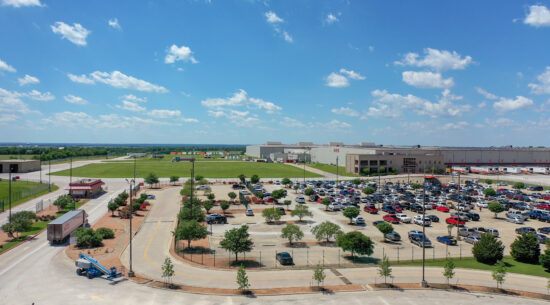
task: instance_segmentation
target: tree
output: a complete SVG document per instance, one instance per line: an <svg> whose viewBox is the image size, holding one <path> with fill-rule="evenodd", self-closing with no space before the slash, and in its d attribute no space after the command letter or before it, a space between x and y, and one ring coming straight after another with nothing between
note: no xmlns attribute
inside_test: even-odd
<svg viewBox="0 0 550 305"><path fill-rule="evenodd" d="M447 258L446 263L445 261L443 275L447 280L447 284L449 285L449 281L453 278L455 274L454 270L456 266L454 262L451 258Z"/></svg>
<svg viewBox="0 0 550 305"><path fill-rule="evenodd" d="M81 228L83 227L79 228L75 231L75 235L77 238L77 247L82 248L88 248L99 247L103 245L102 242L102 236L91 228Z"/></svg>
<svg viewBox="0 0 550 305"><path fill-rule="evenodd" d="M119 205L115 202L113 201L108 203L108 210L112 212L112 216L114 216L114 212L118 209Z"/></svg>
<svg viewBox="0 0 550 305"><path fill-rule="evenodd" d="M363 168L362 171L363 174L366 175L370 175L371 173L371 172L370 168Z"/></svg>
<svg viewBox="0 0 550 305"><path fill-rule="evenodd" d="M179 223L174 234L176 240L186 240L188 243L187 248L189 248L191 241L196 240L204 239L207 235L207 231L206 227L200 224L195 220L191 220L189 221L183 221Z"/></svg>
<svg viewBox="0 0 550 305"><path fill-rule="evenodd" d="M422 185L417 183L413 183L412 185L411 183L411 188L415 190L422 188Z"/></svg>
<svg viewBox="0 0 550 305"><path fill-rule="evenodd" d="M255 184L259 182L260 181L260 177L258 175L254 174L255 175L251 176L250 180L252 184Z"/></svg>
<svg viewBox="0 0 550 305"><path fill-rule="evenodd" d="M191 220L195 220L198 222L204 221L205 217L200 205L199 206L193 205L184 205L179 214L178 213L178 217L180 221Z"/></svg>
<svg viewBox="0 0 550 305"><path fill-rule="evenodd" d="M265 219L267 223L270 223L274 221L279 221L282 215L282 213L278 208L274 207L270 208L267 208L262 211L262 215Z"/></svg>
<svg viewBox="0 0 550 305"><path fill-rule="evenodd" d="M304 235L304 234L298 226L294 224L293 224L288 223L281 231L281 238L287 239L289 240L289 244L292 245L292 243L295 239L297 241L302 239Z"/></svg>
<svg viewBox="0 0 550 305"><path fill-rule="evenodd" d="M295 192L296 193L298 192L296 191L300 188L299 187L296 183L293 187L293 188Z"/></svg>
<svg viewBox="0 0 550 305"><path fill-rule="evenodd" d="M125 191L124 191L117 196L122 199L124 201L125 201L129 198L129 194Z"/></svg>
<svg viewBox="0 0 550 305"><path fill-rule="evenodd" d="M540 264L546 269L544 270L550 271L550 241L549 239L546 243L546 249L544 253L545 254L540 255L539 260Z"/></svg>
<svg viewBox="0 0 550 305"><path fill-rule="evenodd" d="M172 184L179 181L179 177L174 175L175 176L171 176L170 179L170 183L172 183Z"/></svg>
<svg viewBox="0 0 550 305"><path fill-rule="evenodd" d="M246 176L244 174L240 174L239 176L238 174L238 177L242 184L246 183L245 182Z"/></svg>
<svg viewBox="0 0 550 305"><path fill-rule="evenodd" d="M495 235L489 234L483 234L478 242L473 245L472 252L477 261L483 263L491 265L495 264L497 261L502 260L503 256L504 247L501 241L496 239Z"/></svg>
<svg viewBox="0 0 550 305"><path fill-rule="evenodd" d="M281 183L284 185L288 185L292 184L291 180L290 179L285 177L285 178L282 179Z"/></svg>
<svg viewBox="0 0 550 305"><path fill-rule="evenodd" d="M53 204L54 205L58 207L58 210L62 210L66 208L73 202L73 198L69 195L62 195L55 200Z"/></svg>
<svg viewBox="0 0 550 305"><path fill-rule="evenodd" d="M393 226L390 223L384 222L380 223L375 227L384 235L382 236L384 236L389 233L393 232L394 230Z"/></svg>
<svg viewBox="0 0 550 305"><path fill-rule="evenodd" d="M301 219L307 216L311 217L313 216L312 212L309 211L308 206L304 205L297 205L293 211L292 210L291 215L292 217L296 216L298 217L300 222L303 220Z"/></svg>
<svg viewBox="0 0 550 305"><path fill-rule="evenodd" d="M362 179L356 178L352 180L351 179L352 184L356 186L360 184L361 184L362 181L360 180Z"/></svg>
<svg viewBox="0 0 550 305"><path fill-rule="evenodd" d="M343 234L343 232L338 225L328 221L326 221L322 223L313 227L311 231L315 236L318 241L324 240L328 243L332 238L336 238Z"/></svg>
<svg viewBox="0 0 550 305"><path fill-rule="evenodd" d="M228 195L229 198L233 201L236 199L237 195L235 192L229 192Z"/></svg>
<svg viewBox="0 0 550 305"><path fill-rule="evenodd" d="M501 203L497 202L493 202L489 204L488 207L489 210L494 213L494 217L497 218L498 218L498 213L505 211L505 209L503 205Z"/></svg>
<svg viewBox="0 0 550 305"><path fill-rule="evenodd" d="M157 176L153 173L149 173L145 178L144 181L152 187L152 185L160 183L159 182L159 180Z"/></svg>
<svg viewBox="0 0 550 305"><path fill-rule="evenodd" d="M188 197L195 193L193 189L192 189L190 184L185 184L180 193L182 196L186 196Z"/></svg>
<svg viewBox="0 0 550 305"><path fill-rule="evenodd" d="M540 252L540 248L538 240L535 234L531 233L523 233L516 238L514 242L510 246L510 253L513 258L517 261L525 263L533 264L537 264L539 261Z"/></svg>
<svg viewBox="0 0 550 305"><path fill-rule="evenodd" d="M387 256L385 255L384 254L382 261L380 262L378 271L379 275L384 277L384 281L386 285L387 282L387 277L393 278L392 273L392 269L390 265L390 263Z"/></svg>
<svg viewBox="0 0 550 305"><path fill-rule="evenodd" d="M225 215L227 209L229 209L230 205L227 201L224 200L220 202L220 207L223 211L224 215Z"/></svg>
<svg viewBox="0 0 550 305"><path fill-rule="evenodd" d="M304 190L304 194L308 196L310 196L314 194L315 193L313 189L311 188L307 188Z"/></svg>
<svg viewBox="0 0 550 305"><path fill-rule="evenodd" d="M484 195L487 197L491 197L496 195L496 191L495 190L491 188L488 188L484 190Z"/></svg>
<svg viewBox="0 0 550 305"><path fill-rule="evenodd" d="M364 187L363 192L366 194L373 194L375 191L376 190L372 187L369 186L365 188Z"/></svg>
<svg viewBox="0 0 550 305"><path fill-rule="evenodd" d="M321 201L321 204L325 205L325 210L328 210L328 207L331 203L332 205L332 203L331 199L327 198L323 198Z"/></svg>
<svg viewBox="0 0 550 305"><path fill-rule="evenodd" d="M208 199L210 200L214 200L215 198L215 194L211 193L210 192L207 196Z"/></svg>
<svg viewBox="0 0 550 305"><path fill-rule="evenodd" d="M339 236L337 240L338 246L342 248L343 251L351 251L352 257L354 257L354 253L361 255L366 255L370 256L373 253L374 245L371 239L361 233L356 231L352 231Z"/></svg>
<svg viewBox="0 0 550 305"><path fill-rule="evenodd" d="M279 190L275 190L271 193L271 197L274 199L278 200L282 198L286 197L286 191L282 189L277 189Z"/></svg>
<svg viewBox="0 0 550 305"><path fill-rule="evenodd" d="M204 176L200 175L195 175L194 179L196 179L194 180L198 182L204 179Z"/></svg>
<svg viewBox="0 0 550 305"><path fill-rule="evenodd" d="M489 179L485 179L485 183L488 185L492 185L493 184L493 180Z"/></svg>
<svg viewBox="0 0 550 305"><path fill-rule="evenodd" d="M162 277L165 281L165 285L166 285L171 288L172 283L172 279L175 274L174 267L169 257L166 257L164 262L162 266Z"/></svg>
<svg viewBox="0 0 550 305"><path fill-rule="evenodd" d="M237 273L237 277L236 281L238 286L239 291L241 291L241 293L244 293L250 286L246 272L244 267L242 263L239 268Z"/></svg>
<svg viewBox="0 0 550 305"><path fill-rule="evenodd" d="M350 219L350 225L352 222L352 218L353 218L357 217L360 213L359 209L355 207L351 206L353 207L348 207L343 211L344 216Z"/></svg>
<svg viewBox="0 0 550 305"><path fill-rule="evenodd" d="M507 271L506 265L501 261L499 261L496 266L492 273L492 277L497 283L497 288L502 287L502 285L505 280L505 278Z"/></svg>
<svg viewBox="0 0 550 305"><path fill-rule="evenodd" d="M321 283L323 283L326 277L324 270L324 268L319 262L315 267L312 279L317 282L318 286L319 287Z"/></svg>
<svg viewBox="0 0 550 305"><path fill-rule="evenodd" d="M525 183L521 182L517 182L513 184L513 188L516 189L524 189L525 187Z"/></svg>
<svg viewBox="0 0 550 305"><path fill-rule="evenodd" d="M209 213L210 209L214 208L213 207L213 205L212 201L208 200L207 200L203 202L203 206L206 211L206 213Z"/></svg>
<svg viewBox="0 0 550 305"><path fill-rule="evenodd" d="M248 230L249 227L247 225L243 225L239 228L234 228L225 232L224 239L219 242L222 248L234 253L237 261L238 261L238 254L251 251L254 244L249 235Z"/></svg>
<svg viewBox="0 0 550 305"><path fill-rule="evenodd" d="M1 229L11 238L15 238L15 225L12 223L7 223L3 225L2 225Z"/></svg>
<svg viewBox="0 0 550 305"><path fill-rule="evenodd" d="M289 207L291 204L292 203L291 200L284 200L284 202L283 202L286 206L287 212L289 209Z"/></svg>

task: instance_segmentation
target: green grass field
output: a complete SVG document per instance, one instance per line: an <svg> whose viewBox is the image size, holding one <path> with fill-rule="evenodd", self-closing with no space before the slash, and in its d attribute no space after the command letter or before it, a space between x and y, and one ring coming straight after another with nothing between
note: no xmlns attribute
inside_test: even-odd
<svg viewBox="0 0 550 305"><path fill-rule="evenodd" d="M307 166L321 170L329 173L336 174L337 172L337 166L335 165L331 165L319 163L311 163L305 165ZM343 176L354 177L358 177L360 176L352 173L347 173L346 170L344 166L338 166L338 175Z"/></svg>
<svg viewBox="0 0 550 305"><path fill-rule="evenodd" d="M523 263L515 261L512 257L508 256L502 258L507 267L508 272L513 273L523 274L543 277L550 278L550 273L545 271L541 265L536 265ZM453 260L457 268L462 268L484 270L492 271L496 267L477 262L474 258L461 258L463 259L453 258ZM422 266L422 260L416 260L418 261L399 262L401 263L392 262L392 265L397 266ZM437 260L426 259L426 266L433 266L442 267L445 263L445 259L435 259Z"/></svg>
<svg viewBox="0 0 550 305"><path fill-rule="evenodd" d="M152 158L151 156L140 158L136 158L136 162L171 162L172 158L178 157L183 158L194 157L197 161L241 161L239 160L232 160L223 158L222 159L220 155L215 155L210 158L204 158L204 156L200 155L165 155L164 158ZM115 160L105 161L108 162L114 162L112 163L121 162L133 162L133 158L129 158L125 160ZM240 156L243 157L245 156Z"/></svg>
<svg viewBox="0 0 550 305"><path fill-rule="evenodd" d="M12 207L17 206L17 205L29 200L48 193L48 185L35 182L21 181L12 182ZM4 208L8 208L7 207L9 196L9 180L2 180L0 183L0 201L4 200L5 204ZM58 190L58 186L52 184L52 191Z"/></svg>
<svg viewBox="0 0 550 305"><path fill-rule="evenodd" d="M27 160L31 159L36 155L0 155L0 160L17 159L22 159Z"/></svg>
<svg viewBox="0 0 550 305"><path fill-rule="evenodd" d="M235 162L222 161L216 162L212 161L195 163L195 175L201 175L207 178L236 178L239 174L243 174L249 177L256 174L263 178L303 177L303 170L295 167L283 164L235 161ZM109 162L111 163L92 164L72 169L73 176L80 177L107 178L125 178L133 176L133 162ZM159 177L169 177L173 175L181 177L190 177L191 162L175 162L143 161L137 163L137 169L138 177L145 177L150 173L154 173ZM52 175L69 176L69 171L67 170L52 173ZM306 171L306 177L322 177L319 175Z"/></svg>

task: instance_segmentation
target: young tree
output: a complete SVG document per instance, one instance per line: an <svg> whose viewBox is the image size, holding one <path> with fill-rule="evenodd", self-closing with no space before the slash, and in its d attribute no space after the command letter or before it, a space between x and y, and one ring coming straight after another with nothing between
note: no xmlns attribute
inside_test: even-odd
<svg viewBox="0 0 550 305"><path fill-rule="evenodd" d="M149 173L148 176L145 177L144 181L152 187L154 185L159 183L159 180L157 176L153 173Z"/></svg>
<svg viewBox="0 0 550 305"><path fill-rule="evenodd" d="M240 174L238 177L242 184L244 184L246 179L246 176L244 174Z"/></svg>
<svg viewBox="0 0 550 305"><path fill-rule="evenodd" d="M242 293L246 292L247 290L250 286L246 272L244 267L242 263L239 268L237 273L237 277L236 281L238 286L239 291Z"/></svg>
<svg viewBox="0 0 550 305"><path fill-rule="evenodd" d="M208 200L207 200L203 202L203 206L206 211L206 213L209 213L210 209L214 208L213 207L213 205L212 201Z"/></svg>
<svg viewBox="0 0 550 305"><path fill-rule="evenodd" d="M328 221L326 221L322 223L313 227L311 231L315 236L318 241L325 240L328 244L332 238L336 238L343 234L343 232L338 225Z"/></svg>
<svg viewBox="0 0 550 305"><path fill-rule="evenodd" d="M447 258L447 259L444 265L444 269L443 276L447 279L447 283L449 286L450 279L452 279L453 278L455 274L454 270L456 266L454 262L451 258Z"/></svg>
<svg viewBox="0 0 550 305"><path fill-rule="evenodd" d="M214 200L215 198L215 194L211 193L210 192L207 196L208 199L210 200Z"/></svg>
<svg viewBox="0 0 550 305"><path fill-rule="evenodd" d="M293 188L296 194L298 192L296 191L300 188L299 187L297 184L293 186Z"/></svg>
<svg viewBox="0 0 550 305"><path fill-rule="evenodd" d="M321 204L325 205L325 210L328 210L328 206L333 203L332 202L329 198L324 198L321 200Z"/></svg>
<svg viewBox="0 0 550 305"><path fill-rule="evenodd" d="M354 257L354 253L361 255L366 255L370 256L373 252L374 244L370 238L357 231L352 231L339 236L337 240L338 246L342 248L343 251L351 251L352 257Z"/></svg>
<svg viewBox="0 0 550 305"><path fill-rule="evenodd" d="M324 270L324 268L319 262L315 267L312 279L317 282L318 286L319 287L321 283L323 283L326 277Z"/></svg>
<svg viewBox="0 0 550 305"><path fill-rule="evenodd" d="M175 176L171 176L170 179L170 183L174 184L174 183L179 181L179 177L174 175Z"/></svg>
<svg viewBox="0 0 550 305"><path fill-rule="evenodd" d="M393 226L389 223L385 222L381 223L379 223L376 227L383 235L385 238L385 235L394 231L394 230Z"/></svg>
<svg viewBox="0 0 550 305"><path fill-rule="evenodd" d="M485 264L494 265L497 261L502 260L503 256L504 247L501 241L496 239L494 235L490 234L483 234L478 242L473 245L472 252L477 261Z"/></svg>
<svg viewBox="0 0 550 305"><path fill-rule="evenodd" d="M227 209L229 209L230 205L227 201L224 200L220 202L220 207L223 211L224 215L225 215Z"/></svg>
<svg viewBox="0 0 550 305"><path fill-rule="evenodd" d="M219 242L222 248L234 253L237 261L238 261L238 254L251 251L254 244L249 235L248 230L249 227L247 225L243 225L239 228L234 228L226 232L222 241Z"/></svg>
<svg viewBox="0 0 550 305"><path fill-rule="evenodd" d="M525 187L525 183L521 182L517 182L513 184L513 188L516 189L524 189Z"/></svg>
<svg viewBox="0 0 550 305"><path fill-rule="evenodd" d="M372 187L369 186L365 188L364 187L363 192L366 194L373 194L375 191L376 190Z"/></svg>
<svg viewBox="0 0 550 305"><path fill-rule="evenodd" d="M281 230L282 234L281 233L281 238L287 239L289 240L289 244L292 245L292 243L295 239L297 241L302 239L304 235L304 234L298 226L294 224L289 223Z"/></svg>
<svg viewBox="0 0 550 305"><path fill-rule="evenodd" d="M539 261L540 252L540 248L538 240L535 234L529 233L523 233L516 238L514 242L510 246L510 253L513 258L517 261L525 263L533 264L537 264Z"/></svg>
<svg viewBox="0 0 550 305"><path fill-rule="evenodd" d="M387 281L387 277L393 278L392 273L392 269L389 261L387 256L385 255L384 255L382 260L379 264L379 269L378 271L379 275L384 277L384 282L386 285Z"/></svg>
<svg viewBox="0 0 550 305"><path fill-rule="evenodd" d="M354 184L356 186L360 184L361 184L362 181L360 180L362 179L356 178L352 180L351 179L352 184Z"/></svg>
<svg viewBox="0 0 550 305"><path fill-rule="evenodd" d="M492 273L492 277L497 283L497 288L502 287L502 285L505 280L505 278L507 271L506 265L501 261L499 261L496 266Z"/></svg>
<svg viewBox="0 0 550 305"><path fill-rule="evenodd" d="M310 196L314 194L315 193L313 189L311 188L307 188L304 190L304 194L307 196Z"/></svg>
<svg viewBox="0 0 550 305"><path fill-rule="evenodd" d="M452 229L456 226L453 224L447 224L448 235L452 235Z"/></svg>
<svg viewBox="0 0 550 305"><path fill-rule="evenodd" d="M179 223L174 234L176 240L187 240L188 244L187 248L190 248L191 241L205 238L207 235L207 231L206 227L200 224L194 220L188 221L183 221Z"/></svg>
<svg viewBox="0 0 550 305"><path fill-rule="evenodd" d="M363 168L362 171L363 174L368 176L369 174L370 176L371 172L370 168Z"/></svg>
<svg viewBox="0 0 550 305"><path fill-rule="evenodd" d="M493 180L489 179L485 179L485 183L489 185L492 185L493 184Z"/></svg>
<svg viewBox="0 0 550 305"><path fill-rule="evenodd" d="M59 197L53 202L53 206L54 205L58 207L58 210L62 210L66 208L73 202L73 198L69 195L63 195Z"/></svg>
<svg viewBox="0 0 550 305"><path fill-rule="evenodd" d="M250 180L252 184L255 184L259 182L260 181L260 177L258 175L254 174L255 175L251 176Z"/></svg>
<svg viewBox="0 0 550 305"><path fill-rule="evenodd" d="M229 192L228 195L228 196L234 203L235 198L236 200L237 194L234 192Z"/></svg>
<svg viewBox="0 0 550 305"><path fill-rule="evenodd" d="M165 281L165 285L169 287L172 287L172 279L175 274L174 267L169 257L166 257L164 262L162 266L162 277Z"/></svg>
<svg viewBox="0 0 550 305"><path fill-rule="evenodd" d="M505 209L503 205L501 203L497 202L493 202L489 204L488 209L492 212L494 213L494 218L498 218L498 213L505 211Z"/></svg>
<svg viewBox="0 0 550 305"><path fill-rule="evenodd" d="M286 186L292 184L292 183L290 179L285 177L285 178L282 179L281 183Z"/></svg>
<svg viewBox="0 0 550 305"><path fill-rule="evenodd" d="M289 207L291 204L292 203L291 200L284 200L284 202L283 202L286 207L287 211L289 210Z"/></svg>
<svg viewBox="0 0 550 305"><path fill-rule="evenodd" d="M496 191L495 190L491 188L488 188L483 191L486 198L487 197L491 197L496 195Z"/></svg>
<svg viewBox="0 0 550 305"><path fill-rule="evenodd" d="M108 210L112 212L112 216L114 217L114 213L119 207L119 205L114 201L108 203Z"/></svg>
<svg viewBox="0 0 550 305"><path fill-rule="evenodd" d="M286 197L286 191L282 189L277 189L279 190L275 190L271 193L271 197L274 199L278 200L283 198Z"/></svg>
<svg viewBox="0 0 550 305"><path fill-rule="evenodd" d="M198 182L204 179L204 176L200 175L195 175L194 179L196 179L194 180Z"/></svg>
<svg viewBox="0 0 550 305"><path fill-rule="evenodd" d="M265 219L267 223L270 223L274 221L279 221L282 215L282 213L278 208L272 207L274 208L267 208L262 211L262 215Z"/></svg>
<svg viewBox="0 0 550 305"><path fill-rule="evenodd" d="M292 210L291 215L292 217L296 216L298 217L300 222L303 220L301 219L307 216L311 217L313 216L312 212L309 211L308 206L304 205L297 205L293 211Z"/></svg>
<svg viewBox="0 0 550 305"><path fill-rule="evenodd" d="M344 216L350 219L350 224L352 223L352 219L358 216L360 213L359 209L358 209L355 207L348 207L343 211Z"/></svg>

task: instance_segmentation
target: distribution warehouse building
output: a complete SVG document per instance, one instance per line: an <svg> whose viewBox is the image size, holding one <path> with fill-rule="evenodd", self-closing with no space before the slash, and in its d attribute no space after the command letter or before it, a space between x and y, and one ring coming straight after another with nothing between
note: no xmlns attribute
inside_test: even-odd
<svg viewBox="0 0 550 305"><path fill-rule="evenodd" d="M290 162L297 161L316 162L328 164L345 166L347 172L359 174L366 168L376 171L382 166L387 169L391 168L400 172L423 172L427 169L438 168L438 169L453 168L467 171L488 173L497 172L531 172L548 173L550 165L550 148L516 148L512 146L480 148L454 147L386 146L373 143L360 143L356 145L345 145L339 142L332 142L325 145L317 145L310 142L302 142L287 145L280 142L268 142L263 145L251 145L246 147L246 155L264 159L275 162Z"/></svg>

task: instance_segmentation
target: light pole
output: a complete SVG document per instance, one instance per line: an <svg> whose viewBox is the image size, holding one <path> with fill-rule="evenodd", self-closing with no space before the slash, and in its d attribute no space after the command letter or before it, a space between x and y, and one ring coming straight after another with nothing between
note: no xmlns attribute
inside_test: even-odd
<svg viewBox="0 0 550 305"><path fill-rule="evenodd" d="M336 161L336 185L338 185L338 180L339 176L338 173L339 175L338 171L339 167L338 169L338 156L337 154Z"/></svg>
<svg viewBox="0 0 550 305"><path fill-rule="evenodd" d="M40 184L42 184L42 153L40 156Z"/></svg>
<svg viewBox="0 0 550 305"><path fill-rule="evenodd" d="M129 277L133 277L135 276L133 271L132 264L132 233L132 218L133 210L132 203L133 187L133 183L135 183L135 178L131 180L125 179L127 183L128 182L130 190L129 199L129 239L130 237L129 244L129 270L128 275ZM134 178L135 176L135 169L134 171Z"/></svg>
<svg viewBox="0 0 550 305"><path fill-rule="evenodd" d="M426 197L426 178L424 175L423 188L423 207L422 228L423 235L422 240L422 279L421 286L424 287L428 287L427 283L425 279L425 235L425 223Z"/></svg>
<svg viewBox="0 0 550 305"><path fill-rule="evenodd" d="M11 166L10 164L8 168L9 184L9 201L8 199L9 207L9 223L11 223L11 219L12 217L11 212L12 194L11 182L12 182L11 174L12 170Z"/></svg>
<svg viewBox="0 0 550 305"><path fill-rule="evenodd" d="M51 159L49 159L48 162L49 169L48 170L48 178L49 192L51 192Z"/></svg>
<svg viewBox="0 0 550 305"><path fill-rule="evenodd" d="M72 197L73 192L72 191L72 185L71 187L72 181L72 155L70 158L70 175L69 192L70 196ZM76 210L76 203L75 201L74 207Z"/></svg>

